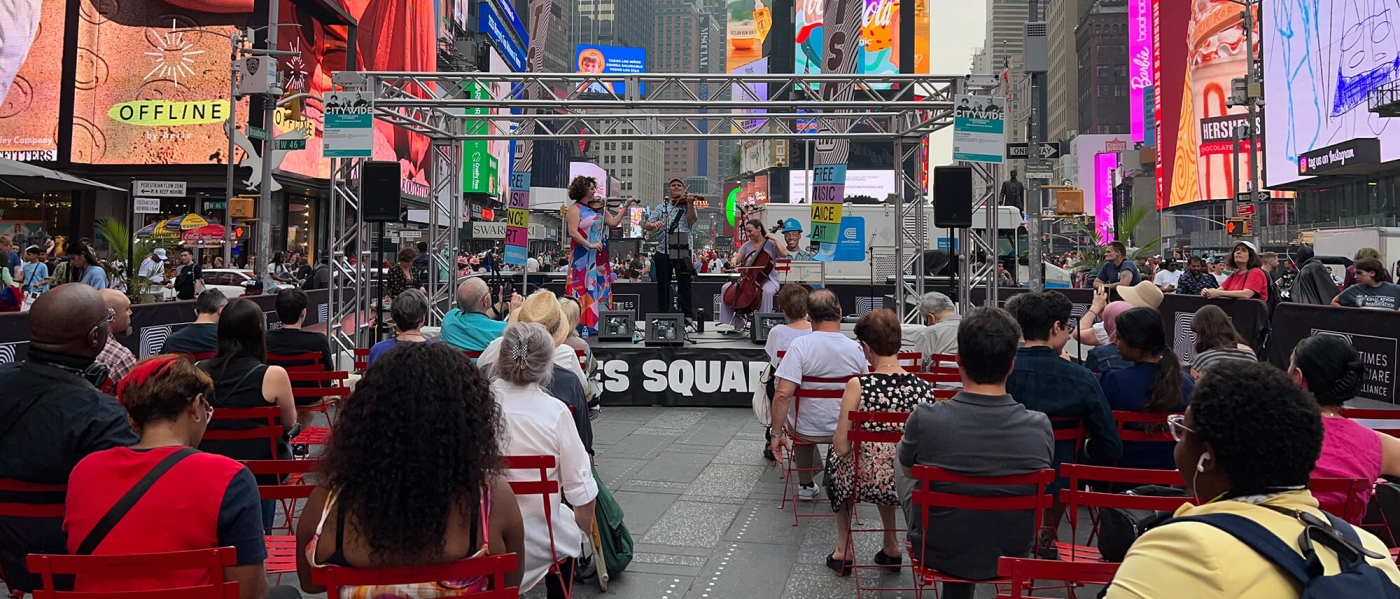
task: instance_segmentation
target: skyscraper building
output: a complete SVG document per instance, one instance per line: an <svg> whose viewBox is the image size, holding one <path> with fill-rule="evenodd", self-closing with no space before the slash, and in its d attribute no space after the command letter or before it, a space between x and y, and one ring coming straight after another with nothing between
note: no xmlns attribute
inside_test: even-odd
<svg viewBox="0 0 1400 599"><path fill-rule="evenodd" d="M722 37L710 14L701 11L693 0L657 0L653 8L654 13L653 38L649 55L649 70L654 72L675 73L698 73L711 69L713 64L723 60ZM719 145L711 141L693 140L674 140L665 142L664 159L664 179L698 177L715 180ZM685 96L679 89L662 92L661 98L680 99Z"/></svg>
<svg viewBox="0 0 1400 599"><path fill-rule="evenodd" d="M584 44L621 46L643 48L652 44L652 10L654 3L649 0L555 0L556 4L562 2L573 2L569 35L572 45Z"/></svg>
<svg viewBox="0 0 1400 599"><path fill-rule="evenodd" d="M1076 46L1078 57L1078 129L1081 134L1130 134L1128 87L1128 23L1126 2L1122 0L1099 0L1081 17L1076 30Z"/></svg>
<svg viewBox="0 0 1400 599"><path fill-rule="evenodd" d="M1023 62L1022 58L1024 25L1027 21L1029 6L1027 0L987 0L985 49L990 57L993 74L1000 76L1004 68L1009 64L1013 78L1019 73Z"/></svg>
<svg viewBox="0 0 1400 599"><path fill-rule="evenodd" d="M1048 113L1047 133L1050 140L1068 140L1072 131L1078 132L1079 56L1076 50L1076 30L1080 19L1092 4L1094 0L1053 0L1047 8L1047 16L1050 69L1047 75L1047 96L1046 109Z"/></svg>

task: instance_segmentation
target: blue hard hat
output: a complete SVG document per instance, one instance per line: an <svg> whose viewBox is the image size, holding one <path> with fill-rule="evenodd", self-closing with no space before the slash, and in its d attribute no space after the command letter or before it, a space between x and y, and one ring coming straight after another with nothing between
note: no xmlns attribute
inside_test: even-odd
<svg viewBox="0 0 1400 599"><path fill-rule="evenodd" d="M803 230L799 221L794 218L788 218L784 223L782 231L785 233L788 232L802 232Z"/></svg>

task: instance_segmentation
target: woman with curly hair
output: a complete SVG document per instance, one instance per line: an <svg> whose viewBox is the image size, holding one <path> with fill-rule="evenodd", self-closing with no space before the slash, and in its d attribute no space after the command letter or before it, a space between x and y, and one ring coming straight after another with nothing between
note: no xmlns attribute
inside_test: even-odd
<svg viewBox="0 0 1400 599"><path fill-rule="evenodd" d="M503 419L485 379L464 355L443 344L407 344L383 355L362 377L340 413L323 458L323 480L310 496L297 528L298 575L304 592L323 593L324 587L311 583L311 568L324 565L366 568L379 568L443 564L489 555L524 554L523 525L514 495L501 473ZM490 581L486 578L343 590L340 599L381 598L427 599L483 590ZM521 576L519 570L506 575L507 586L518 586Z"/></svg>
<svg viewBox="0 0 1400 599"><path fill-rule="evenodd" d="M562 496L569 504L561 504L561 494L553 494L548 498L552 539L547 525L543 502L537 496L519 497L519 511L529 525L522 562L524 571L520 587L522 596L544 578L549 599L566 597L564 581L572 579L575 559L581 556L581 546L593 529L595 500L599 489L592 475L590 460L566 406L545 392L554 369L555 342L544 326L531 322L519 322L508 326L503 335L499 359L494 367L496 378L491 390L504 415L506 434L506 455L549 455L555 457L557 466L549 475L549 479L559 481ZM556 557L567 559L561 567L562 576L545 576ZM511 480L536 481L537 472L511 472Z"/></svg>
<svg viewBox="0 0 1400 599"><path fill-rule="evenodd" d="M567 195L576 203L568 208L566 229L571 241L571 262L565 295L578 299L582 303L581 322L588 334L596 334L601 311L611 305L611 288L614 278L608 252L608 228L618 226L635 199L630 197L615 214L607 209L605 199L598 195L598 183L591 177L578 176L570 184Z"/></svg>

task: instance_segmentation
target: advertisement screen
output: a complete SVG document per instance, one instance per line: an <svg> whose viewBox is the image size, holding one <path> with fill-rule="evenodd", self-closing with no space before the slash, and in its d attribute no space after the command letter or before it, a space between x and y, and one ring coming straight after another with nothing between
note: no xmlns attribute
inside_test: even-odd
<svg viewBox="0 0 1400 599"><path fill-rule="evenodd" d="M883 202L891 194L896 193L896 178L893 170L847 170L844 192L844 197L867 196ZM810 170L791 170L789 182L789 203L807 203L809 183Z"/></svg>
<svg viewBox="0 0 1400 599"><path fill-rule="evenodd" d="M1144 107L1146 90L1152 86L1153 44L1151 7L1149 0L1129 0L1129 70L1130 130L1133 142L1145 141L1146 121Z"/></svg>
<svg viewBox="0 0 1400 599"><path fill-rule="evenodd" d="M249 24L252 2L245 0L180 0L176 2L108 2L81 0L80 14L95 16L81 20L78 30L78 64L74 111L73 161L102 164L195 164L224 163L228 147L222 128L229 106L228 34ZM432 0L369 3L364 0L342 0L343 7L359 24L356 50L359 69L382 71L432 71L436 65L434 6ZM288 0L279 0L279 22L285 25L279 29L278 49L299 52L297 56L279 58L279 68L289 90L321 95L331 89L331 72L346 69L347 28L323 25ZM278 108L271 134L306 138L305 150L274 152L276 169L318 178L329 177L329 160L321 156L322 116L319 103L307 102L301 121L290 120L288 110ZM400 161L408 193L425 197L429 139L376 122L375 159ZM240 129L246 121L247 101L238 105ZM240 148L233 159L243 162L248 153Z"/></svg>
<svg viewBox="0 0 1400 599"><path fill-rule="evenodd" d="M744 66L764 58L770 54L773 38L769 35L773 25L772 0L728 0L726 7L727 17L726 72L734 73Z"/></svg>
<svg viewBox="0 0 1400 599"><path fill-rule="evenodd" d="M862 74L899 74L900 20L900 0L857 0L865 4L863 25L860 32L860 56L858 60L858 72ZM795 74L822 73L821 58L824 38L822 23L825 0L796 0ZM929 73L929 13L928 0L914 0L915 4L915 73Z"/></svg>
<svg viewBox="0 0 1400 599"><path fill-rule="evenodd" d="M6 1L7 8L0 10L0 157L24 161L54 161L58 159L56 138L59 115L59 96L63 83L61 74L63 54L66 0L26 0L18 2Z"/></svg>
<svg viewBox="0 0 1400 599"><path fill-rule="evenodd" d="M1234 197L1234 159L1233 128L1248 121L1246 108L1226 106L1233 79L1245 76L1247 68L1245 38L1239 5L1227 0L1201 0L1190 4L1157 0L1154 4L1158 45L1155 98L1157 111L1158 141L1157 181L1159 207L1176 206L1202 200L1222 200ZM1248 143L1246 139L1240 161L1241 181L1248 181Z"/></svg>
<svg viewBox="0 0 1400 599"><path fill-rule="evenodd" d="M581 44L576 47L575 61L578 74L593 74L616 73L637 74L646 73L646 48L587 45ZM622 81L609 82L614 93L619 95L626 94L626 85ZM606 93L600 84L594 83L587 92ZM645 84L640 84L639 94L645 94Z"/></svg>
<svg viewBox="0 0 1400 599"><path fill-rule="evenodd" d="M1367 97L1372 90L1400 79L1400 31L1395 30L1400 17L1400 0L1376 0L1359 4L1352 0L1317 0L1307 7L1285 1L1264 11L1264 64L1265 120L1267 185L1286 184L1300 180L1298 161L1304 153L1359 138L1380 138L1382 162L1400 159L1400 124L1368 111Z"/></svg>
<svg viewBox="0 0 1400 599"><path fill-rule="evenodd" d="M606 170L596 164L585 162L569 162L569 178L570 182L577 177L592 177L599 187L605 194L608 180L608 176Z"/></svg>

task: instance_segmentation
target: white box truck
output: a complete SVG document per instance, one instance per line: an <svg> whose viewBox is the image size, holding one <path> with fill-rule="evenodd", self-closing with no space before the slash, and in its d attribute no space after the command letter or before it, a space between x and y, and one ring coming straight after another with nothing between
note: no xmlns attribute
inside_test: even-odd
<svg viewBox="0 0 1400 599"><path fill-rule="evenodd" d="M1400 227L1362 227L1342 229L1322 229L1314 232L1314 251L1317 256L1336 256L1353 259L1357 250L1366 247L1375 248L1381 253L1383 265L1394 274L1396 270L1397 261L1400 261Z"/></svg>

